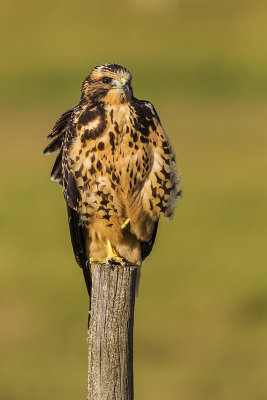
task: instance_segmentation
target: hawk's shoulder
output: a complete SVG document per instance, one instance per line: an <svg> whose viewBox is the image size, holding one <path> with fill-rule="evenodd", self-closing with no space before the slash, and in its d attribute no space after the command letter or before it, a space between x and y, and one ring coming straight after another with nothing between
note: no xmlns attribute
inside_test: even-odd
<svg viewBox="0 0 267 400"><path fill-rule="evenodd" d="M160 119L152 103L146 100L140 100L136 98L134 98L134 100L135 108L138 113L140 117L150 118L154 118L157 122L158 123L160 123Z"/></svg>

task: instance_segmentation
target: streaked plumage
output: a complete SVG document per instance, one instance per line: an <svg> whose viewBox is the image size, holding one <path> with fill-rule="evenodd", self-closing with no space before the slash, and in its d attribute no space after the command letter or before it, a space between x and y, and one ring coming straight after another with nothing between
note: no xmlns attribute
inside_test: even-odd
<svg viewBox="0 0 267 400"><path fill-rule="evenodd" d="M65 112L56 123L48 137L51 141L44 151L45 155L59 150L51 175L51 179L59 182L63 187L64 196L67 206L70 230L75 257L80 267L85 270L89 258L105 259L107 255L107 239L117 254L131 263L141 265L143 259L150 254L154 243L159 217L172 217L176 200L181 194L178 175L175 166L175 156L155 110L151 103L134 98L131 86L131 74L125 68L115 64L106 64L94 68L83 83L81 100L76 107ZM123 229L124 222L130 221Z"/></svg>

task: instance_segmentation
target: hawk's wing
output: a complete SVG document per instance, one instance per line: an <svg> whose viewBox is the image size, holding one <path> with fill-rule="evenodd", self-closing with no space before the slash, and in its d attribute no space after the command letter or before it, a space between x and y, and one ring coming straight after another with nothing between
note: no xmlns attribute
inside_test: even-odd
<svg viewBox="0 0 267 400"><path fill-rule="evenodd" d="M72 208L67 204L68 221L72 245L76 261L83 271L85 281L88 293L91 295L91 280L87 268L87 263L86 246L85 248L86 242L86 234L85 227L81 224L79 215L77 211Z"/></svg>
<svg viewBox="0 0 267 400"><path fill-rule="evenodd" d="M141 123L144 127L147 123L153 128L151 129L155 130L157 125L161 123L157 113L154 107L151 103L147 101L143 101L135 98L136 104L137 106L136 111L138 114ZM141 242L141 253L142 261L149 256L153 248L157 233L158 225L158 221L156 221L152 235L149 241L145 242ZM141 130L139 124L139 130Z"/></svg>
<svg viewBox="0 0 267 400"><path fill-rule="evenodd" d="M81 223L79 215L77 211L77 207L79 200L79 193L76 186L75 178L69 168L68 163L68 150L64 147L69 147L71 143L72 135L66 138L68 126L75 109L70 109L63 114L57 121L47 139L53 139L51 143L44 149L44 154L49 154L52 152L60 150L51 173L51 179L58 182L62 186L67 207L68 220L71 240L76 261L83 271L86 284L89 295L91 291L91 283L87 269L86 243L86 235L85 228Z"/></svg>
<svg viewBox="0 0 267 400"><path fill-rule="evenodd" d="M88 259L86 253L86 232L85 227L80 220L80 216L78 212L78 205L80 201L80 195L77 188L75 178L71 170L69 169L67 156L65 159L65 152L63 152L63 191L67 207L68 219L71 240L76 261L83 271L84 277L89 295L91 295L91 279L87 269L87 263Z"/></svg>
<svg viewBox="0 0 267 400"><path fill-rule="evenodd" d="M135 99L134 106L137 119L135 126L136 130L140 132L141 141L145 143L149 138L154 147L154 158L156 154L157 161L147 175L147 182L154 197L158 202L155 206L160 206L160 210L164 216L166 215L168 200L171 196L172 190L174 194L173 197L176 198L176 185L178 181L176 177L175 166L175 157L167 137L163 129L158 115L153 105L149 102ZM158 218L155 223L153 232L149 241L145 242L141 242L141 249L142 261L151 253L156 238L158 223ZM166 187L165 180L171 180L171 187ZM153 204L153 199L149 198L150 210ZM158 189L162 190L164 194L157 193ZM168 166L168 172L164 169ZM158 161L161 160L161 166Z"/></svg>

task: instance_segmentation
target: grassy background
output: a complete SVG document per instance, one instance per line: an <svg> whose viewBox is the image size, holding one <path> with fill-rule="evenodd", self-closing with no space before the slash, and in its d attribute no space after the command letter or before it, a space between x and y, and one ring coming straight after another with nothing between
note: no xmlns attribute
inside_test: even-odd
<svg viewBox="0 0 267 400"><path fill-rule="evenodd" d="M36 2L32 1L2 0L0 23L2 44L0 73L1 95L1 173L0 247L1 251L0 288L0 396L1 400L60 399L76 400L86 398L87 356L86 331L88 303L81 272L75 264L69 238L65 208L59 187L48 180L53 159L41 156L45 138L59 114L78 103L81 83L93 66L105 62L114 62L127 66L132 73L135 96L150 100L155 106L176 151L183 178L184 198L178 207L173 222L162 221L154 251L143 267L140 295L136 305L135 334L135 399L158 400L263 400L267 398L266 361L267 298L266 245L267 190L266 186L267 24L267 7L265 1L195 0L133 0L101 3L78 0Z"/></svg>

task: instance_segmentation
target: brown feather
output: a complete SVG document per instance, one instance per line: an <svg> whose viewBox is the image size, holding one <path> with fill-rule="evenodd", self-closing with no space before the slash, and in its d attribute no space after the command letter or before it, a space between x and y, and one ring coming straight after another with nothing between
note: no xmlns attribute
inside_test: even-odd
<svg viewBox="0 0 267 400"><path fill-rule="evenodd" d="M142 260L150 254L155 240L159 217L172 217L177 197L182 196L175 164L175 155L154 108L151 103L134 98L130 86L131 74L123 67L113 64L106 64L95 68L83 83L81 100L77 106L60 116L48 138L55 138L46 148L46 152L61 149L52 171L52 177L63 185L63 191L70 215L74 209L75 213L70 226L74 251L78 264L81 247L83 256L97 258L105 258L107 253L106 240L110 241L117 253L132 263L141 265ZM75 238L82 225L85 239L80 246ZM122 230L121 225L129 218L131 222Z"/></svg>

